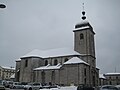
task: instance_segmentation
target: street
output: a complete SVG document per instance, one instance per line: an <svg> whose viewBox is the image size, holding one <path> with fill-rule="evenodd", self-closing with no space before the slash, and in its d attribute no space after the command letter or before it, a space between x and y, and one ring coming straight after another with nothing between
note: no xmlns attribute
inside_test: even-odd
<svg viewBox="0 0 120 90"><path fill-rule="evenodd" d="M25 90L23 89L14 89L6 88L6 90Z"/></svg>

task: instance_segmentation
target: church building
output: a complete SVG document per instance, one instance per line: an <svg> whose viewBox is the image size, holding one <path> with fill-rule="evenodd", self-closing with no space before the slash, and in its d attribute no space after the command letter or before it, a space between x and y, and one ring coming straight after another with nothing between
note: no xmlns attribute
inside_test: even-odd
<svg viewBox="0 0 120 90"><path fill-rule="evenodd" d="M49 84L47 83L62 85L72 85L70 84L78 85L83 84L81 85L92 86L97 86L99 81L99 70L100 69L96 68L96 64L95 45L94 38L95 32L94 32L92 27L88 21L86 19L85 15L85 11L83 11L82 14L83 14L81 22L75 25L75 27L73 31L74 35L74 49L65 48L61 48L48 50L41 51L43 50L38 50L36 49L25 55L20 57L20 59L16 61L16 73L15 75L16 81L23 82L39 82L43 84Z"/></svg>

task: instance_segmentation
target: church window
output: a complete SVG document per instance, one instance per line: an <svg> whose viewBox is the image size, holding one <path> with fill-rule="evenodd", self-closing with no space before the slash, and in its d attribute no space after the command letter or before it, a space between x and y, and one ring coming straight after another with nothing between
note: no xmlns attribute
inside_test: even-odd
<svg viewBox="0 0 120 90"><path fill-rule="evenodd" d="M86 78L84 78L84 83L86 86Z"/></svg>
<svg viewBox="0 0 120 90"><path fill-rule="evenodd" d="M28 65L28 60L25 60L25 67L29 66Z"/></svg>
<svg viewBox="0 0 120 90"><path fill-rule="evenodd" d="M80 35L80 39L84 39L84 36L82 32Z"/></svg>
<svg viewBox="0 0 120 90"><path fill-rule="evenodd" d="M65 58L64 62L68 61L68 58Z"/></svg>
<svg viewBox="0 0 120 90"><path fill-rule="evenodd" d="M109 84L112 85L112 82L110 80Z"/></svg>
<svg viewBox="0 0 120 90"><path fill-rule="evenodd" d="M54 60L54 65L57 65L58 63L57 59Z"/></svg>
<svg viewBox="0 0 120 90"><path fill-rule="evenodd" d="M86 76L86 68L84 68L84 76Z"/></svg>
<svg viewBox="0 0 120 90"><path fill-rule="evenodd" d="M45 66L48 65L48 61L46 59L45 64Z"/></svg>
<svg viewBox="0 0 120 90"><path fill-rule="evenodd" d="M55 71L52 71L52 73L51 77L52 83L55 83Z"/></svg>

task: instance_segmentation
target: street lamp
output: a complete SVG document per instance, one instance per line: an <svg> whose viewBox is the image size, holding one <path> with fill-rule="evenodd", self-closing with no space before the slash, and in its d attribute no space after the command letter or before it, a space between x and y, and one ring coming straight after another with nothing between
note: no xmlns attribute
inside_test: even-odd
<svg viewBox="0 0 120 90"><path fill-rule="evenodd" d="M7 7L3 4L0 4L0 8L5 8Z"/></svg>

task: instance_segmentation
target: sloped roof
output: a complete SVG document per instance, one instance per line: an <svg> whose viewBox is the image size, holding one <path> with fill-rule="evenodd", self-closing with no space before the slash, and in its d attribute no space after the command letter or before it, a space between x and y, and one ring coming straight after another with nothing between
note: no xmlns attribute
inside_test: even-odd
<svg viewBox="0 0 120 90"><path fill-rule="evenodd" d="M88 65L90 65L81 59L77 57L74 57L64 63L65 64L79 64L79 63Z"/></svg>
<svg viewBox="0 0 120 90"><path fill-rule="evenodd" d="M36 70L52 70L59 69L63 66L59 64L58 65L52 66L49 64L46 66L44 66L33 69Z"/></svg>
<svg viewBox="0 0 120 90"><path fill-rule="evenodd" d="M120 73L106 73L103 75L120 75Z"/></svg>
<svg viewBox="0 0 120 90"><path fill-rule="evenodd" d="M74 31L78 30L87 29L91 27L89 26L83 26L85 27L75 28Z"/></svg>
<svg viewBox="0 0 120 90"><path fill-rule="evenodd" d="M0 66L5 69L10 69L15 70L15 68L10 67Z"/></svg>
<svg viewBox="0 0 120 90"><path fill-rule="evenodd" d="M11 75L10 79L11 78L15 78L15 74Z"/></svg>
<svg viewBox="0 0 120 90"><path fill-rule="evenodd" d="M56 57L62 56L75 55L80 55L80 54L72 49L66 48L58 48L58 49L44 50L44 51L36 49L25 55L20 58L31 57L39 57L43 58Z"/></svg>
<svg viewBox="0 0 120 90"><path fill-rule="evenodd" d="M99 74L99 78L103 79L107 79L106 78L103 74Z"/></svg>

